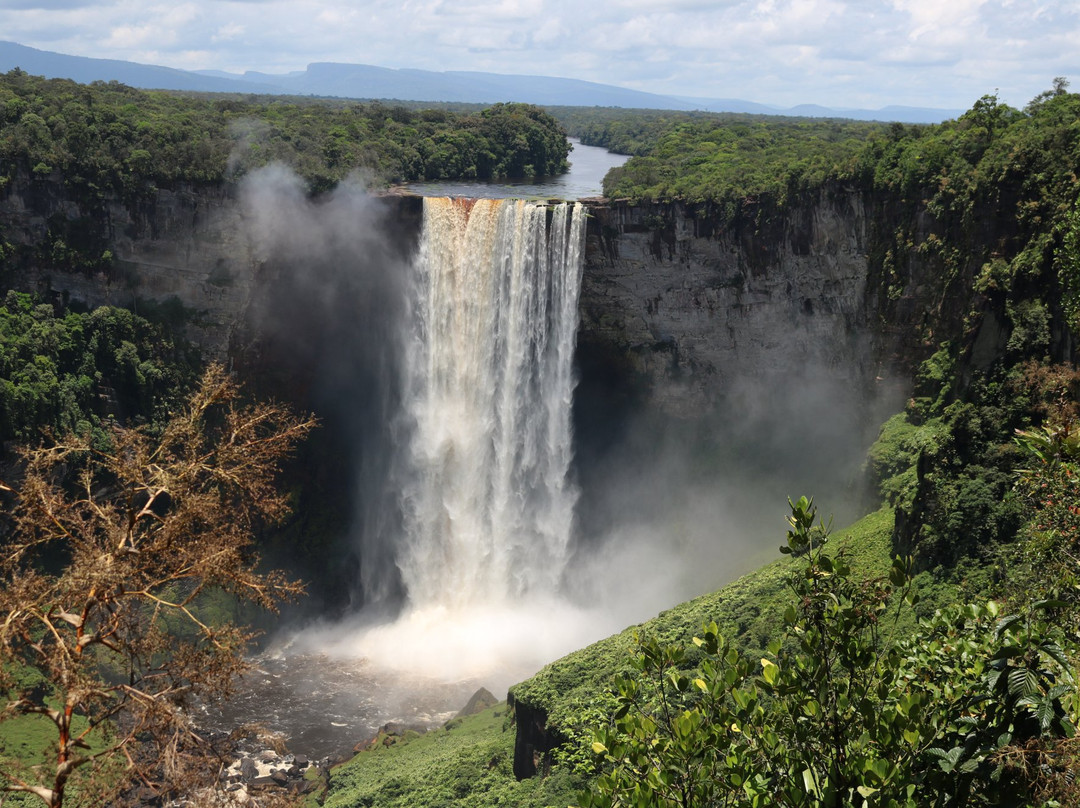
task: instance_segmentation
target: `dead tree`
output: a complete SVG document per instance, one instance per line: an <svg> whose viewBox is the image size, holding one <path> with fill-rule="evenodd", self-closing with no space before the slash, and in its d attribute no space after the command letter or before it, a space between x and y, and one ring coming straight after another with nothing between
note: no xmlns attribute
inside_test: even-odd
<svg viewBox="0 0 1080 808"><path fill-rule="evenodd" d="M9 694L0 716L37 715L55 727L55 741L48 765L0 772L0 792L34 793L52 808L62 806L70 777L80 769L81 790L135 780L164 791L186 782L194 771L207 769L186 711L194 700L226 697L245 665L243 653L252 635L245 627L215 624L199 617L198 600L210 587L271 610L301 591L300 585L279 573L260 571L251 547L257 529L287 514L287 496L275 485L280 465L315 424L276 404L243 404L236 386L219 365L209 368L185 409L157 428L113 428L108 438L68 437L21 451L21 483L9 492L8 531L0 540L0 699ZM17 692L11 673L29 668L39 671L45 686Z"/></svg>

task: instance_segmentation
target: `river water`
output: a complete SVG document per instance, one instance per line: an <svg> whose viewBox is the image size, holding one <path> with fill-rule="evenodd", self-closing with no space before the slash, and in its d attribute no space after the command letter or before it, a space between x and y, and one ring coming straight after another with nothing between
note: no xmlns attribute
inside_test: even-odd
<svg viewBox="0 0 1080 808"><path fill-rule="evenodd" d="M412 192L424 196L439 196L481 198L517 198L542 200L557 199L568 201L602 196L602 179L610 169L624 164L629 158L624 155L613 154L602 148L584 145L575 139L570 138L573 149L569 155L570 169L566 174L535 180L516 182L452 182L448 181L411 183L402 186Z"/></svg>
<svg viewBox="0 0 1080 808"><path fill-rule="evenodd" d="M475 681L442 682L379 669L362 659L343 658L277 649L252 658L252 670L241 679L236 695L221 707L205 708L197 723L227 733L238 727L257 725L283 737L290 752L318 759L348 755L356 744L375 736L379 728L390 722L413 728L433 728L452 718L479 687Z"/></svg>

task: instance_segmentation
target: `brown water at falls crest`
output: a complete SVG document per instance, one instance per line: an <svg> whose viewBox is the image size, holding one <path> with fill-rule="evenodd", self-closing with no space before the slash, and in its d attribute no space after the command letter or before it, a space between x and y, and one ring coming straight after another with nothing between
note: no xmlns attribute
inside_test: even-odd
<svg viewBox="0 0 1080 808"><path fill-rule="evenodd" d="M577 491L566 479L572 454L570 412L574 384L572 361L577 324L585 219L583 206L564 203L551 207L515 200L480 199L466 204L448 199L424 199L424 228L416 263L412 303L413 332L406 351L405 407L411 429L402 497L405 529L397 560L413 606L456 608L483 603L495 603L524 594L555 593L565 561Z"/></svg>

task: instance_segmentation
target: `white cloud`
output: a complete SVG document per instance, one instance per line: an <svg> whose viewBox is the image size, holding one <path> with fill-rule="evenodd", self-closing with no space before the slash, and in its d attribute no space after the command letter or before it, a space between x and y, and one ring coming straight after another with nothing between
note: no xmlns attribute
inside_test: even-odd
<svg viewBox="0 0 1080 808"><path fill-rule="evenodd" d="M340 61L435 70L471 70L568 76L670 94L743 98L782 105L806 102L840 106L881 106L891 103L963 107L998 86L1004 99L1019 106L1048 86L1053 76L1073 74L1080 85L1080 3L1062 0L610 0L604 4L565 0L372 0L190 0L176 4L127 0L6 0L0 8L1 36L32 46L82 55L158 62L169 66L283 72L301 69L313 61Z"/></svg>
<svg viewBox="0 0 1080 808"><path fill-rule="evenodd" d="M243 36L246 30L244 25L237 23L229 23L220 26L211 38L211 43L227 42L235 40Z"/></svg>

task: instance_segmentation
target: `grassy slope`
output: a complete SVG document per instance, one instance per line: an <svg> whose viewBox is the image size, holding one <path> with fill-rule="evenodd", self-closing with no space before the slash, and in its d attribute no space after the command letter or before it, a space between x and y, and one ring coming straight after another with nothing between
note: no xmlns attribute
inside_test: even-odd
<svg viewBox="0 0 1080 808"><path fill-rule="evenodd" d="M683 603L638 626L634 626L549 664L532 678L511 689L516 699L548 711L550 725L560 728L572 725L582 706L591 702L596 694L605 691L613 673L628 667L627 660L634 652L636 634L646 634L668 643L688 643L706 622L713 621L747 653L758 656L782 625L782 613L787 601L787 580L794 563L789 557L780 557L776 561L748 574L717 591ZM889 569L893 518L891 510L884 509L866 517L833 537L834 546L850 554L854 569L867 577L884 576Z"/></svg>
<svg viewBox="0 0 1080 808"><path fill-rule="evenodd" d="M574 801L575 785L567 775L555 775L544 780L517 782L512 773L514 729L507 719L505 702L477 715L449 722L452 729L439 729L389 747L379 746L358 756L333 771L331 795L325 801L325 808L343 808L355 806L377 806L384 808L451 805L466 808L506 805L527 808L549 805L566 806Z"/></svg>
<svg viewBox="0 0 1080 808"><path fill-rule="evenodd" d="M0 725L0 771L7 773L25 772L24 779L30 782L37 782L34 773L34 767L41 766L48 772L55 763L56 728L43 716L25 715L6 718ZM89 808L100 804L99 796L88 783L91 766L77 769L69 782L64 804L66 808ZM27 794L4 795L3 806L42 806L42 802L38 797ZM76 732L81 731L86 723L76 715L74 726ZM100 746L100 740L96 735L91 737L91 751L95 751ZM105 779L110 779L106 772Z"/></svg>
<svg viewBox="0 0 1080 808"><path fill-rule="evenodd" d="M501 714L506 706L500 706L464 721L452 730L440 730L405 742L360 754L333 772L331 793L324 804L330 808L352 808L356 806L476 806L565 806L574 802L574 780L556 768L550 778L516 782L511 771L514 732ZM714 620L749 653L757 653L782 624L781 615L786 602L787 578L795 562L784 557L716 591L665 611L653 619L573 653L545 667L537 675L513 688L515 698L548 711L550 726L570 728L597 695L606 692L612 674L623 667L634 650L635 633L649 633L670 642L688 642L705 622ZM850 555L853 567L867 577L883 576L889 571L893 512L885 508L836 533L832 542Z"/></svg>

